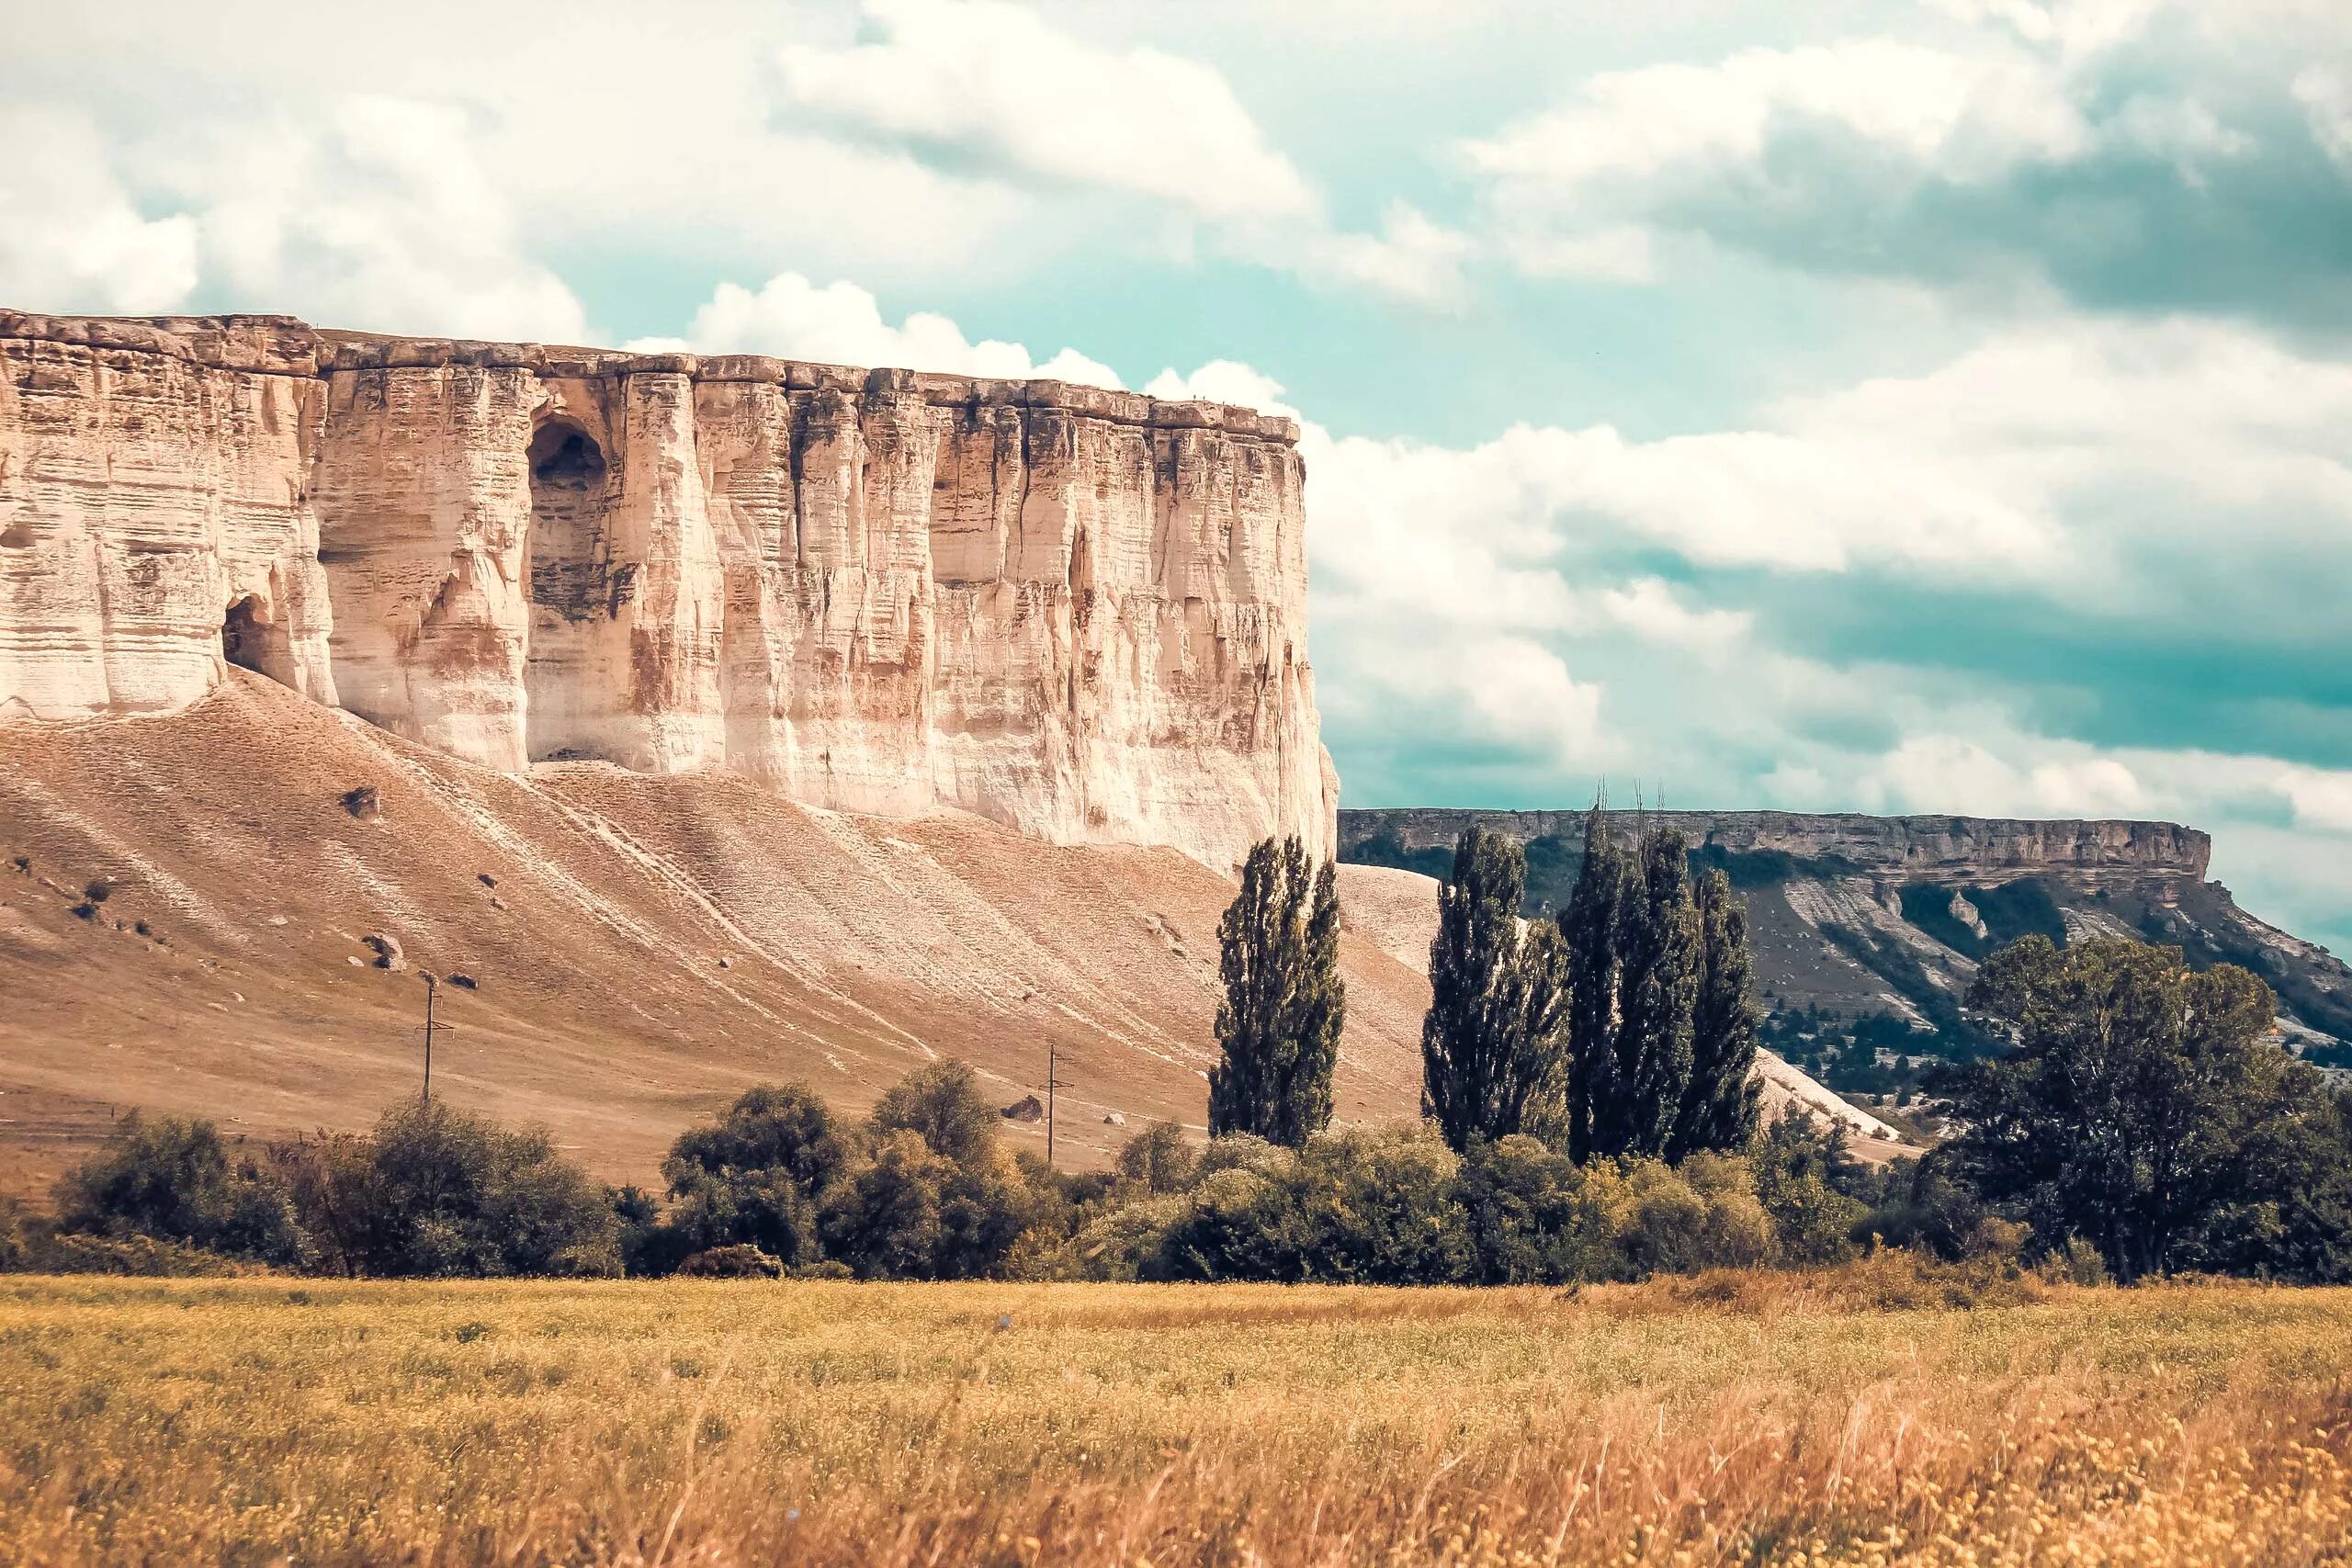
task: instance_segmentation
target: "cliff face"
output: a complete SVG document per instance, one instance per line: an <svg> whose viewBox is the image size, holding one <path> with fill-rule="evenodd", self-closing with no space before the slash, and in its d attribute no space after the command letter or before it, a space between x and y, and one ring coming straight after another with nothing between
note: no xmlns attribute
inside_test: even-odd
<svg viewBox="0 0 2352 1568"><path fill-rule="evenodd" d="M860 371L745 356L649 355L322 333L285 318L85 320L0 314L0 713L18 721L74 721L185 708L237 662L446 753L518 773L538 761L600 760L644 773L741 772L813 806L902 817L959 807L1047 840L1168 843L1223 870L1265 833L1295 831L1329 852L1337 787L1322 748L1305 642L1305 534L1295 426L1254 412L1065 386Z"/></svg>
<svg viewBox="0 0 2352 1568"><path fill-rule="evenodd" d="M1978 961L2008 942L2035 933L2061 942L2092 937L2130 939L2182 947L2196 966L2229 962L2258 972L2278 994L2293 1037L2352 1057L2352 966L2239 908L2226 888L2207 879L2211 845L2205 832L2166 822L2004 819L1748 812L1657 812L1649 817L1682 829L1697 861L1723 867L1746 900L1758 994L1775 1010L1823 1010L1846 1019L1887 1012L1950 1035ZM1457 835L1473 822L1521 840L1528 853L1527 911L1566 908L1582 860L1583 811L1350 810L1340 813L1341 860L1447 876ZM1611 813L1629 834L1634 813Z"/></svg>
<svg viewBox="0 0 2352 1568"><path fill-rule="evenodd" d="M2057 873L2077 880L2168 874L2201 882L2211 861L2211 837L2199 829L2154 821L1998 819L1935 816L1887 817L1758 811L1722 812L1656 811L1647 818L1680 829L1693 848L1739 856L1784 856L1795 861L1838 863L1852 872L1908 882L1985 885ZM1582 845L1585 812L1403 808L1343 811L1340 829L1343 855L1356 859L1376 840L1412 852L1452 849L1460 833L1473 824L1524 841L1549 839ZM1611 813L1630 832L1634 812Z"/></svg>

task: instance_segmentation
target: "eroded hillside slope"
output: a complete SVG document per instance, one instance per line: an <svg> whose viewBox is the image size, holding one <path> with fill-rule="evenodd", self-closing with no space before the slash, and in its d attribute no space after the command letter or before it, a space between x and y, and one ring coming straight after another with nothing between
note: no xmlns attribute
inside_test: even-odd
<svg viewBox="0 0 2352 1568"><path fill-rule="evenodd" d="M1006 1103L1043 1087L1047 1041L1058 1042L1064 1159L1091 1164L1127 1134L1104 1117L1202 1119L1216 986L1216 922L1232 885L1172 850L1043 845L964 816L890 822L800 807L738 776L632 774L599 762L554 765L520 778L432 752L241 671L178 716L8 733L0 776L0 1190L31 1190L131 1105L204 1113L249 1134L358 1125L418 1085L424 970L471 976L475 987L442 987L435 1089L504 1117L544 1121L600 1175L646 1181L676 1131L755 1081L806 1077L850 1109L935 1053L970 1059ZM1425 982L1366 939L1344 945L1351 1012L1338 1089L1341 1117L1389 1117L1412 1107ZM379 968L368 936L396 940L405 968ZM373 786L381 815L356 818L342 797ZM81 918L92 882L109 894Z"/></svg>

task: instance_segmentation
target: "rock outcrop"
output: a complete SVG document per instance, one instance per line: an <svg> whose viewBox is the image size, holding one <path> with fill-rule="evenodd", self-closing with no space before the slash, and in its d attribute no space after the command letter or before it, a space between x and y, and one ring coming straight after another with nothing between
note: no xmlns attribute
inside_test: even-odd
<svg viewBox="0 0 2352 1568"><path fill-rule="evenodd" d="M1801 862L1836 863L1858 874L1902 881L1977 886L2054 874L2085 880L2165 875L2202 881L2211 861L2211 837L2199 829L2158 821L1985 818L1943 816L1884 817L1767 811L1653 811L1647 819L1679 829L1693 847L1737 856L1776 855ZM1400 808L1342 811L1340 834L1344 858L1363 860L1367 848L1380 842L1409 853L1451 849L1461 832L1473 823L1521 840L1554 840L1582 845L1584 812ZM1635 812L1611 812L1629 828Z"/></svg>
<svg viewBox="0 0 2352 1568"><path fill-rule="evenodd" d="M2208 879L2211 841L2205 832L2168 822L1819 815L1766 812L1651 812L1684 832L1697 860L1724 868L1746 899L1758 992L1776 1006L1848 1017L1889 1012L1949 1033L1978 961L2008 942L2031 933L2060 941L2120 936L2183 948L2193 964L2235 963L2259 973L2278 996L2291 1034L2352 1058L2352 966L2239 908L2226 887ZM1519 840L1527 849L1529 913L1566 907L1583 857L1584 812L1350 809L1340 814L1342 861L1397 870L1374 886L1390 903L1433 904L1434 892L1396 879L1408 872L1442 877L1450 872L1455 838L1472 822ZM1634 812L1611 814L1629 833Z"/></svg>
<svg viewBox="0 0 2352 1568"><path fill-rule="evenodd" d="M814 806L905 818L960 808L1048 840L1170 844L1224 870L1263 834L1295 831L1329 852L1338 789L1320 739L1306 649L1302 477L1293 424L1246 411L1085 389L783 362L381 337L319 331L285 317L60 319L0 312L0 716L61 723L179 710L207 693L232 661L447 753L519 773L537 762L598 760L642 773L741 772Z"/></svg>

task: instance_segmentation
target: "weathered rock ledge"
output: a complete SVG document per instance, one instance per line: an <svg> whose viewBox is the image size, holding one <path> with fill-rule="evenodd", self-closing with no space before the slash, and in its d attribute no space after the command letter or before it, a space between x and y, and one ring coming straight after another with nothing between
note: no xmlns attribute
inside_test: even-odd
<svg viewBox="0 0 2352 1568"><path fill-rule="evenodd" d="M1732 854L1777 853L1802 862L1840 862L1857 872L1912 881L1963 881L1982 885L2053 873L2091 879L2109 874L2176 875L2201 883L2211 862L2211 838L2203 831L2171 823L2125 820L2004 819L1943 816L1886 817L1764 811L1657 811L1647 817L1680 829L1695 847L1713 847ZM1583 811L1502 811L1436 808L1346 809L1339 814L1342 858L1360 858L1366 844L1385 840L1408 852L1450 849L1462 831L1474 823L1524 841L1554 836L1580 845L1584 829ZM1611 818L1630 825L1635 813L1612 811Z"/></svg>
<svg viewBox="0 0 2352 1568"><path fill-rule="evenodd" d="M1295 830L1328 850L1338 789L1320 740L1306 646L1304 524L1295 426L1250 411L1072 386L810 365L751 355L660 355L324 332L287 317L96 319L0 312L0 721L68 722L184 708L239 663L435 749L517 773L537 762L598 760L645 772L745 772L811 805L892 816L963 808L1049 840L1168 843L1223 869L1264 833Z"/></svg>

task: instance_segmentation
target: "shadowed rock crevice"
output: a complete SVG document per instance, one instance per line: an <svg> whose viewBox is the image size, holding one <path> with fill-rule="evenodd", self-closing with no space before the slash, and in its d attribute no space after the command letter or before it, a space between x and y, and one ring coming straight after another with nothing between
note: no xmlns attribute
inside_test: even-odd
<svg viewBox="0 0 2352 1568"><path fill-rule="evenodd" d="M220 635L222 655L229 664L258 673L283 685L300 686L289 638L283 626L266 617L256 595L247 594L235 601L226 612Z"/></svg>
<svg viewBox="0 0 2352 1568"><path fill-rule="evenodd" d="M613 570L606 462L599 446L583 429L566 420L551 420L537 429L527 449L531 505L526 547L527 596L531 606L526 670L526 749L532 761L611 756L595 711L599 695L616 689L599 674L611 671L620 591Z"/></svg>

